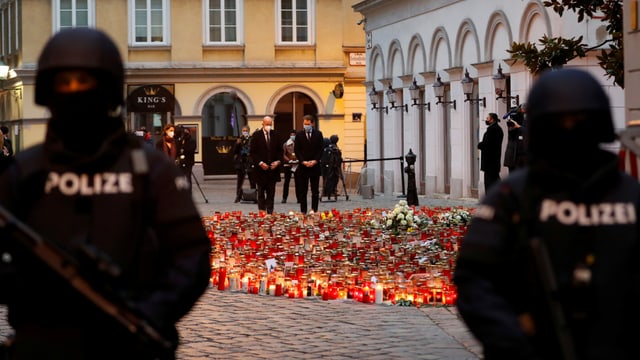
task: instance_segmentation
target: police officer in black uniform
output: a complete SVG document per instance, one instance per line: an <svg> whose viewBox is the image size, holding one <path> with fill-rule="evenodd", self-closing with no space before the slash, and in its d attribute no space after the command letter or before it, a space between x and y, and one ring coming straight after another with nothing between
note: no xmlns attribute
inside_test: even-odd
<svg viewBox="0 0 640 360"><path fill-rule="evenodd" d="M640 255L640 236L638 218L640 211L640 186L637 181L618 170L618 156L600 148L599 144L611 142L616 138L608 99L599 82L582 70L564 69L543 74L533 85L528 100L528 148L530 162L490 190L479 206L461 246L454 279L459 291L457 306L466 324L483 345L485 359L636 359L640 319L640 267L636 265Z"/></svg>
<svg viewBox="0 0 640 360"><path fill-rule="evenodd" d="M183 173L159 151L145 147L126 133L120 111L123 104L124 73L122 60L116 46L108 36L94 29L78 28L59 32L47 42L39 58L35 90L35 102L49 108L51 114L44 143L18 153L13 164L0 178L0 204L33 229L82 264L92 266L90 252L119 270L95 278L95 284L121 295L133 309L167 337L177 340L175 325L191 308L207 287L209 278L209 243ZM83 297L17 242L3 233L0 238L3 267L0 287L3 301L7 304L9 321L15 332L11 351L14 359L142 359L156 357L146 352L139 353L144 346L130 332ZM174 347L167 356L175 355Z"/></svg>

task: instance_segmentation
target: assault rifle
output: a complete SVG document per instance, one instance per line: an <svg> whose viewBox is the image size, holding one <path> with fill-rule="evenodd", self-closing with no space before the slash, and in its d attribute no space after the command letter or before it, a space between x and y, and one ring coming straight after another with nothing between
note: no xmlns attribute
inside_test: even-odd
<svg viewBox="0 0 640 360"><path fill-rule="evenodd" d="M0 229L5 231L44 264L59 275L81 295L95 305L103 312L118 322L128 331L137 337L144 353L159 359L173 359L177 345L177 341L168 338L155 328L121 296L107 286L99 292L89 279L88 271L82 267L76 259L69 255L53 243L45 239L0 205ZM98 253L96 249L87 247L84 251L87 259L95 262L94 272L103 273L105 278L117 276L120 269L110 261Z"/></svg>
<svg viewBox="0 0 640 360"><path fill-rule="evenodd" d="M546 247L541 238L534 238L530 240L530 246L541 281L544 287L547 303L549 307L558 342L563 355L563 359L568 360L575 360L576 356L573 341L564 312L560 304L554 296L558 290L554 270Z"/></svg>

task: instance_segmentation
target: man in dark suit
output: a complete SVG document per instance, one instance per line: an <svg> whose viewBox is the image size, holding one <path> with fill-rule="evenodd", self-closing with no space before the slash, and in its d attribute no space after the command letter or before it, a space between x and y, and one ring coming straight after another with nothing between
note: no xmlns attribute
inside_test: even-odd
<svg viewBox="0 0 640 360"><path fill-rule="evenodd" d="M323 137L322 133L314 128L315 120L313 116L306 114L303 118L303 125L304 129L296 133L295 144L295 154L299 161L299 165L296 171L296 176L300 180L295 184L301 188L298 194L300 203L300 211L305 215L307 211L307 191L310 183L312 202L311 208L314 212L318 212L319 196L319 180L321 173L321 169L319 164L323 149Z"/></svg>
<svg viewBox="0 0 640 360"><path fill-rule="evenodd" d="M257 198L259 210L265 211L269 214L273 214L276 181L279 181L280 173L280 167L282 156L282 147L278 133L272 129L273 119L269 116L264 116L262 123L262 128L257 130L251 137L250 156L253 162L255 180L257 187Z"/></svg>
<svg viewBox="0 0 640 360"><path fill-rule="evenodd" d="M483 137L482 141L478 144L478 148L481 152L480 170L484 171L484 179L485 193L488 192L489 188L500 180L499 174L501 166L502 146L504 132L498 123L500 121L496 113L489 113L485 122L488 127Z"/></svg>

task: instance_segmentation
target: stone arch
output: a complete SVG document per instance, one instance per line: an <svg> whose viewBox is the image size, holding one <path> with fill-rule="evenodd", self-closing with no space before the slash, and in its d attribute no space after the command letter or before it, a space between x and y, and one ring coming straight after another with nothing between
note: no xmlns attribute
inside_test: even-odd
<svg viewBox="0 0 640 360"><path fill-rule="evenodd" d="M269 99L265 110L265 114L273 114L275 110L275 107L279 99L286 94L293 92L299 92L304 94L310 97L315 103L317 108L318 114L324 114L326 110L322 98L312 89L304 85L295 84L291 84L282 87L276 90Z"/></svg>
<svg viewBox="0 0 640 360"><path fill-rule="evenodd" d="M245 106L247 110L247 114L255 114L254 104L252 102L250 97L245 93L243 91L231 86L225 85L213 87L202 93L196 100L193 111L194 114L200 114L207 101L213 96L219 93L230 92L235 92L238 98Z"/></svg>
<svg viewBox="0 0 640 360"><path fill-rule="evenodd" d="M405 67L404 56L400 42L397 39L391 42L389 47L388 66L387 73L390 76L400 76L405 74ZM398 67L399 67L398 71L394 71ZM391 81L393 82L393 78Z"/></svg>
<svg viewBox="0 0 640 360"><path fill-rule="evenodd" d="M519 37L519 42L537 41L537 39L530 39L530 33L531 27L535 24L535 20L538 15L543 19L546 34L552 34L551 20L543 4L538 0L533 1L529 2L524 11L520 22Z"/></svg>
<svg viewBox="0 0 640 360"><path fill-rule="evenodd" d="M406 68L409 73L423 72L427 71L427 62L424 44L422 37L418 34L414 34L410 40L407 53L407 63ZM422 61L423 66L420 70L415 68L416 64L416 58L420 56Z"/></svg>
<svg viewBox="0 0 640 360"><path fill-rule="evenodd" d="M447 63L447 67L451 67L451 48L449 39L445 28L441 26L435 29L432 38L430 50L429 67L430 71L436 71L437 59L437 55L438 45L440 41L443 41L446 47L447 52L446 56L448 60Z"/></svg>
<svg viewBox="0 0 640 360"><path fill-rule="evenodd" d="M508 44L511 44L513 41L513 37L510 25L507 17L503 11L495 11L490 17L487 25L487 29L485 35L485 39L484 43L485 47L485 61L489 61L494 58L493 49L495 38L496 33L501 24L503 26L506 28L508 40Z"/></svg>
<svg viewBox="0 0 640 360"><path fill-rule="evenodd" d="M475 62L480 62L481 60L480 44L478 34L474 25L471 19L468 18L463 20L458 30L456 37L455 49L454 62L454 66L460 66L464 65L462 56L463 54L463 49L465 42L465 37L467 34L471 36L474 42L477 57Z"/></svg>
<svg viewBox="0 0 640 360"><path fill-rule="evenodd" d="M385 78L385 63L382 50L380 46L376 45L371 52L370 58L370 62L371 66L367 68L369 72L368 77L375 87L375 82L376 80Z"/></svg>

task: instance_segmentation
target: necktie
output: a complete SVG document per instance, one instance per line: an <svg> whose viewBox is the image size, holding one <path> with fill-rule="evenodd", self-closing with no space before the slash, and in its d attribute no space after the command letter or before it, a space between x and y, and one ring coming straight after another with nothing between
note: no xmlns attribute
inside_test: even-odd
<svg viewBox="0 0 640 360"><path fill-rule="evenodd" d="M307 135L307 139L310 140L310 134L312 133L308 132L305 134Z"/></svg>
<svg viewBox="0 0 640 360"><path fill-rule="evenodd" d="M269 132L265 132L265 137L268 145L270 142L270 137Z"/></svg>

